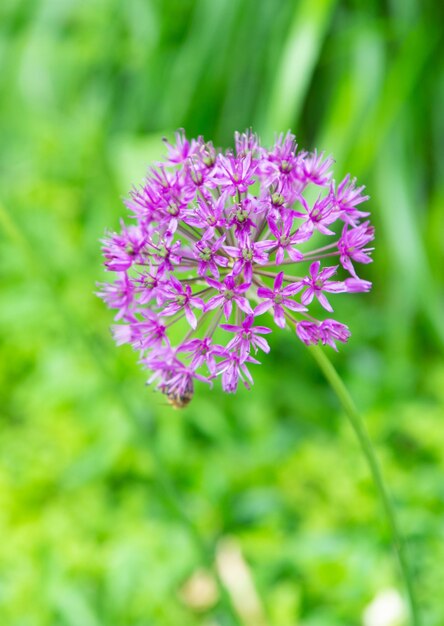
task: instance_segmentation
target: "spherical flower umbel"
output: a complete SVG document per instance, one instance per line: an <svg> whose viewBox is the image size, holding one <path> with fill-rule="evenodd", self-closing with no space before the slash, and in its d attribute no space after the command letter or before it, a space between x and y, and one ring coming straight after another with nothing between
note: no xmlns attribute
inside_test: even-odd
<svg viewBox="0 0 444 626"><path fill-rule="evenodd" d="M332 318L334 295L343 292L367 292L372 284L358 277L356 265L370 263L374 230L360 205L369 198L349 175L336 185L331 170L333 160L322 153L298 151L293 134L280 135L270 150L263 148L254 133L235 134L235 150L223 153L201 138L189 141L182 130L176 135L175 146L166 142L168 154L165 160L149 170L142 187L134 190L126 203L131 213L131 225L122 225L121 232L109 234L103 243L106 270L116 273L115 281L101 285L100 295L109 307L116 310L114 336L118 344L128 343L139 353L141 364L152 372L149 378L174 406L184 406L192 398L195 379L210 383L220 376L224 391L235 392L240 381L249 389L253 381L249 365L260 363L255 357L261 352L268 353L270 348L265 336L273 331L264 322L295 330L299 339L307 345L320 342L336 348L336 342L346 342L351 334L346 325Z"/></svg>

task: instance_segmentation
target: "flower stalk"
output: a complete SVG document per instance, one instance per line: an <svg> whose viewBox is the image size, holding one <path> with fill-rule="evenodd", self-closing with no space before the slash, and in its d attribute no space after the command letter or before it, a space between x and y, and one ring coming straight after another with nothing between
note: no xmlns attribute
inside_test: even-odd
<svg viewBox="0 0 444 626"><path fill-rule="evenodd" d="M344 383L328 357L320 347L312 345L308 348L338 399L358 440L370 470L374 484L383 506L392 536L392 541L398 560L402 576L404 580L406 591L410 606L412 626L420 626L418 607L411 573L406 553L405 545L397 522L394 507L387 489L378 460L364 422L351 397Z"/></svg>

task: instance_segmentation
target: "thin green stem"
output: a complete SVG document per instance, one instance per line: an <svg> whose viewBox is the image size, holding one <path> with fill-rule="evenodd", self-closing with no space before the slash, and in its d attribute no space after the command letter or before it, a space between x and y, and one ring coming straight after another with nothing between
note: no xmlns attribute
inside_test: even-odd
<svg viewBox="0 0 444 626"><path fill-rule="evenodd" d="M279 265L279 266L286 265L293 265L297 263L301 263L306 259L300 259L302 260L296 262L290 259L282 261ZM262 264L258 267L265 268L273 268L277 267L275 262L271 262L271 263Z"/></svg>
<svg viewBox="0 0 444 626"><path fill-rule="evenodd" d="M221 318L224 312L222 307L216 314L213 320L211 325L205 334L205 337L207 337L211 338L219 324Z"/></svg>
<svg viewBox="0 0 444 626"><path fill-rule="evenodd" d="M205 281L203 277L199 275L198 276L187 278L182 278L181 276L180 281L183 283L202 282L200 283L205 284Z"/></svg>
<svg viewBox="0 0 444 626"><path fill-rule="evenodd" d="M209 316L210 311L208 311L203 313L197 321L197 324L195 329L191 328L185 336L182 342L182 344L184 344L199 330L206 319L208 319L208 314Z"/></svg>
<svg viewBox="0 0 444 626"><path fill-rule="evenodd" d="M313 252L307 253L300 262L307 261L317 260L322 258L326 258L334 256L337 256L341 254L340 251L337 251L323 254L319 254L314 251Z"/></svg>
<svg viewBox="0 0 444 626"><path fill-rule="evenodd" d="M194 232L190 232L186 230L186 228L181 225L178 225L177 230L180 234L184 236L188 241L190 243L193 245L199 241L200 241L198 237L196 236Z"/></svg>
<svg viewBox="0 0 444 626"><path fill-rule="evenodd" d="M263 276L272 278L276 278L277 274L277 272L268 272L256 269L255 268L254 273ZM294 276L284 274L283 279L286 282L291 282L289 283L295 282L302 281L304 277Z"/></svg>
<svg viewBox="0 0 444 626"><path fill-rule="evenodd" d="M174 325L174 324L185 316L185 313L180 313L179 315L171 320L170 323L165 326L166 330L167 329Z"/></svg>
<svg viewBox="0 0 444 626"><path fill-rule="evenodd" d="M418 606L416 601L411 572L409 566L404 543L396 520L395 511L383 478L382 472L364 422L340 376L323 350L318 346L309 346L309 350L314 358L341 404L358 439L370 469L374 483L382 502L391 532L393 544L397 555L401 571L405 584L410 606L412 626L420 626Z"/></svg>
<svg viewBox="0 0 444 626"><path fill-rule="evenodd" d="M304 255L304 257L308 256L309 254L312 255L316 255L320 253L330 249L338 246L339 240L325 246L315 249Z"/></svg>

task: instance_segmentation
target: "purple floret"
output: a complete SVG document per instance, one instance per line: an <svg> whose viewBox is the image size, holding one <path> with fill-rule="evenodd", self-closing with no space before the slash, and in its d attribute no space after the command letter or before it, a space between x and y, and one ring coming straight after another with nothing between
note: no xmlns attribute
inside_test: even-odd
<svg viewBox="0 0 444 626"><path fill-rule="evenodd" d="M371 290L371 282L358 276L356 266L372 262L374 229L361 205L369 198L349 175L337 184L332 173L333 158L322 153L298 151L295 137L290 133L279 135L270 151L263 147L253 132L235 133L235 150L223 153L201 137L190 140L179 130L174 143L165 142L168 152L165 160L149 170L142 186L133 190L125 203L131 213L131 226L121 225L121 232L108 234L103 243L104 263L107 271L114 273L114 279L100 285L100 296L115 313L114 337L118 345L128 343L139 353L141 364L151 371L149 379L176 406L185 406L191 398L196 380L209 383L219 377L225 392L236 392L240 380L249 389L254 382L249 367L259 363L255 357L258 351L269 353L270 347L264 336L272 333L272 326L293 328L301 341L307 345L319 343L333 347L348 340L350 332L346 325L332 318L324 318L326 312L333 313L332 300L339 293L362 293ZM257 317L270 315L268 326L257 325Z"/></svg>

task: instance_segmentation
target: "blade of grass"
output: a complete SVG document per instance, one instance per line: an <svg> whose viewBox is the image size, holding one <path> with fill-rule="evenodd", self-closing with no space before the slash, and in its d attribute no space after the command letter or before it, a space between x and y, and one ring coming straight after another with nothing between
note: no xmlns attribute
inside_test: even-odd
<svg viewBox="0 0 444 626"><path fill-rule="evenodd" d="M444 349L444 332L442 321L444 315L437 297L438 293L421 236L421 229L415 209L415 200L422 196L414 186L416 173L411 169L421 167L406 159L405 132L400 129L391 134L391 141L385 148L376 172L378 185L379 205L390 209L380 211L380 218L384 226L384 234L387 239L387 246L390 262L389 276L393 282L390 291L392 295L391 316L392 322L387 330L404 343L411 339L411 323L417 310L422 310L433 330L436 338ZM391 353L399 356L399 343ZM407 118L404 127L409 127ZM404 340L400 335L403 331Z"/></svg>
<svg viewBox="0 0 444 626"><path fill-rule="evenodd" d="M334 89L316 138L316 144L320 149L333 153L338 164L345 167L347 155L350 151L355 138L360 132L360 127L374 103L377 99L382 97L381 88L384 75L385 62L384 53L384 42L380 32L373 23L356 24L353 30L353 36L343 43L344 36L335 42L337 46L346 45L346 63L331 63L332 67L330 74ZM333 48L333 53L342 59L340 51Z"/></svg>
<svg viewBox="0 0 444 626"><path fill-rule="evenodd" d="M366 173L374 162L389 131L409 99L419 79L439 40L439 32L429 23L421 24L406 38L399 52L391 63L381 90L380 97L374 100L373 105L366 113L365 122L361 124L360 131L355 137L352 149L348 157L348 162L353 165L353 171L358 174Z"/></svg>
<svg viewBox="0 0 444 626"><path fill-rule="evenodd" d="M296 125L325 36L330 17L335 4L335 0L319 0L315 3L310 0L304 0L295 4L295 8L287 39L271 90L268 109L265 120L259 127L262 136L267 142L271 140L274 132L285 131Z"/></svg>
<svg viewBox="0 0 444 626"><path fill-rule="evenodd" d="M162 103L159 109L159 119L165 128L174 128L178 125L183 125L189 110L201 76L206 72L216 57L215 41L217 41L217 54L229 36L238 8L235 3L225 0L220 0L216 3L212 0L201 0L195 4L188 33L181 48L176 52L173 66L168 74L169 78L162 97Z"/></svg>

